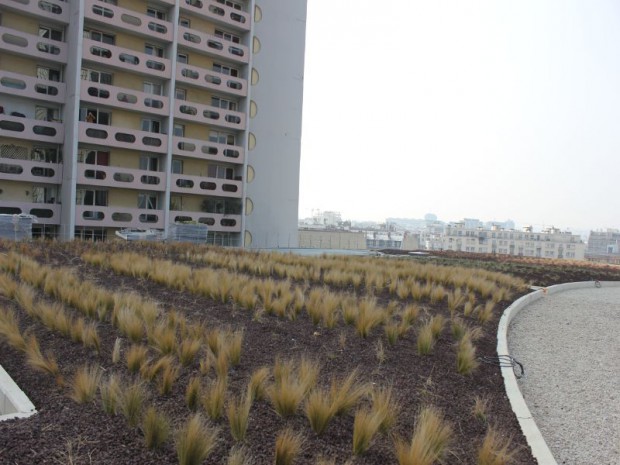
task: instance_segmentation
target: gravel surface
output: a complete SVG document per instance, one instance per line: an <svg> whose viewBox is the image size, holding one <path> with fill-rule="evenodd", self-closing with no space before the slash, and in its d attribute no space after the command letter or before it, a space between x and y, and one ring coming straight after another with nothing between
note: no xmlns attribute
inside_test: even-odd
<svg viewBox="0 0 620 465"><path fill-rule="evenodd" d="M558 464L585 465L620 465L620 338L620 287L604 287L571 290L547 296L524 308L511 323L508 339L510 353L525 366L526 376L519 381L520 389L535 420Z"/></svg>

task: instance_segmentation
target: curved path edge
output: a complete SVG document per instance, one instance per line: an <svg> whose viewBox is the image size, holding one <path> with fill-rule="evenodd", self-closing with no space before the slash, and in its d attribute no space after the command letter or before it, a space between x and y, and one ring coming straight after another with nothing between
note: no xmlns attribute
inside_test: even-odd
<svg viewBox="0 0 620 465"><path fill-rule="evenodd" d="M553 456L532 416L530 411L526 404L518 385L517 380L512 367L502 367L501 370L507 395L511 404L512 409L516 416L534 457L540 465L557 465L557 462ZM505 310L499 322L497 337L497 355L509 355L507 336L510 323L517 314L524 308L547 295L574 289L579 289L595 287L595 281L577 282L561 284L539 289L518 299ZM620 287L620 282L607 281L600 284L605 287Z"/></svg>

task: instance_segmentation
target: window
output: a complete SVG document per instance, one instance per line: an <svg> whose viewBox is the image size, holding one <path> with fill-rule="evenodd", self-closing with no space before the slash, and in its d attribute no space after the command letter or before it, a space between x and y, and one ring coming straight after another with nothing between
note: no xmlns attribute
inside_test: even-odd
<svg viewBox="0 0 620 465"><path fill-rule="evenodd" d="M143 192L138 194L138 208L143 209L148 209L152 210L157 209L158 199L157 194L151 193L145 193Z"/></svg>
<svg viewBox="0 0 620 465"><path fill-rule="evenodd" d="M161 123L159 120L149 119L143 119L141 125L141 130L147 132L157 133L161 133Z"/></svg>
<svg viewBox="0 0 620 465"><path fill-rule="evenodd" d="M161 47L150 44L145 44L145 54L150 55L162 58L164 55L164 51Z"/></svg>
<svg viewBox="0 0 620 465"><path fill-rule="evenodd" d="M47 67L37 66L37 76L39 79L43 79L56 82L60 82L61 79L59 70Z"/></svg>
<svg viewBox="0 0 620 465"><path fill-rule="evenodd" d="M148 94L158 95L162 95L162 85L158 83L147 82L143 82L143 92L147 93Z"/></svg>
<svg viewBox="0 0 620 465"><path fill-rule="evenodd" d="M185 133L185 126L180 124L174 124L173 129L173 135L179 137L184 137Z"/></svg>
<svg viewBox="0 0 620 465"><path fill-rule="evenodd" d="M228 75L235 77L239 77L239 70L235 68L229 67L229 66L216 63L213 63L213 71L223 74Z"/></svg>
<svg viewBox="0 0 620 465"><path fill-rule="evenodd" d="M209 136L209 141L217 143L231 145L235 145L235 135L216 131L210 131Z"/></svg>
<svg viewBox="0 0 620 465"><path fill-rule="evenodd" d="M177 88L175 92L175 98L178 100L186 100L186 94L187 94L186 90L181 88Z"/></svg>
<svg viewBox="0 0 620 465"><path fill-rule="evenodd" d="M57 187L52 187L32 186L32 199L33 203L43 203L52 204L56 202L57 194Z"/></svg>
<svg viewBox="0 0 620 465"><path fill-rule="evenodd" d="M141 155L139 162L139 169L147 171L158 171L159 162L159 158L155 156L149 155Z"/></svg>
<svg viewBox="0 0 620 465"><path fill-rule="evenodd" d="M234 101L229 100L214 96L214 97L211 98L211 105L216 107L221 108L228 110L235 111L237 110L237 103Z"/></svg>
<svg viewBox="0 0 620 465"><path fill-rule="evenodd" d="M40 37L57 41L63 41L63 31L61 30L45 26L39 26L39 35Z"/></svg>
<svg viewBox="0 0 620 465"><path fill-rule="evenodd" d="M111 125L111 112L103 111L97 108L92 108L84 107L80 109L79 117L80 121L105 125Z"/></svg>
<svg viewBox="0 0 620 465"><path fill-rule="evenodd" d="M109 166L110 153L111 152L107 151L83 149L78 152L78 162L87 164L103 166Z"/></svg>
<svg viewBox="0 0 620 465"><path fill-rule="evenodd" d="M214 32L216 37L218 37L231 42L239 44L241 41L240 37L234 34L221 30L216 29Z"/></svg>
<svg viewBox="0 0 620 465"><path fill-rule="evenodd" d="M179 25L185 27L190 28L191 26L191 24L190 19L181 17L179 19Z"/></svg>
<svg viewBox="0 0 620 465"><path fill-rule="evenodd" d="M148 16L162 20L166 20L166 13L163 11L153 7L147 6L147 8L146 12Z"/></svg>
<svg viewBox="0 0 620 465"><path fill-rule="evenodd" d="M171 169L173 174L183 174L183 161L179 159L173 159L172 161L172 165Z"/></svg>
<svg viewBox="0 0 620 465"><path fill-rule="evenodd" d="M222 179L227 179L232 180L234 176L234 172L233 168L228 167L221 165L208 165L207 174L208 177Z"/></svg>
<svg viewBox="0 0 620 465"><path fill-rule="evenodd" d="M170 198L170 210L180 211L183 209L182 204L182 196L176 195L171 195Z"/></svg>
<svg viewBox="0 0 620 465"><path fill-rule="evenodd" d="M114 14L114 13L111 9L107 8L97 5L93 5L92 9L93 13L97 14L106 18L113 18Z"/></svg>
<svg viewBox="0 0 620 465"><path fill-rule="evenodd" d="M242 10L242 4L240 3L228 0L217 0L217 3L219 3L237 10Z"/></svg>
<svg viewBox="0 0 620 465"><path fill-rule="evenodd" d="M35 119L42 121L60 121L59 109L39 106L35 106Z"/></svg>
<svg viewBox="0 0 620 465"><path fill-rule="evenodd" d="M84 38L90 39L99 42L105 43L111 45L115 45L115 36L111 34L104 33L100 31L95 30L85 29L83 33Z"/></svg>
<svg viewBox="0 0 620 465"><path fill-rule="evenodd" d="M78 189L76 191L76 204L79 205L103 206L107 206L108 202L108 192L104 190Z"/></svg>
<svg viewBox="0 0 620 465"><path fill-rule="evenodd" d="M178 53L177 56L177 61L178 63L187 64L189 63L189 59L187 54Z"/></svg>
<svg viewBox="0 0 620 465"><path fill-rule="evenodd" d="M32 148L31 155L31 160L36 161L41 161L51 163L56 163L60 162L59 151L57 148L36 146Z"/></svg>

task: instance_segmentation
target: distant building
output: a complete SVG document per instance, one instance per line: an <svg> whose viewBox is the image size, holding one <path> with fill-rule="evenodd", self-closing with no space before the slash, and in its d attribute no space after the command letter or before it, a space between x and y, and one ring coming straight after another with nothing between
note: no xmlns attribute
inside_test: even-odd
<svg viewBox="0 0 620 465"><path fill-rule="evenodd" d="M531 257L558 259L583 260L585 255L585 246L580 236L551 227L536 233L531 226L526 227L521 231L510 229L506 230L497 226L489 228L467 228L465 222L449 223L440 238L435 238L428 248L435 250L450 250L463 252Z"/></svg>
<svg viewBox="0 0 620 465"><path fill-rule="evenodd" d="M599 261L611 263L620 263L620 230L616 229L608 229L605 231L591 231L588 240L586 254L586 259L594 261Z"/></svg>
<svg viewBox="0 0 620 465"><path fill-rule="evenodd" d="M366 250L366 237L364 232L353 232L344 230L322 229L299 229L299 248L330 249L355 250Z"/></svg>
<svg viewBox="0 0 620 465"><path fill-rule="evenodd" d="M368 249L383 249L416 250L420 248L420 235L404 232L378 231L366 231L366 245Z"/></svg>

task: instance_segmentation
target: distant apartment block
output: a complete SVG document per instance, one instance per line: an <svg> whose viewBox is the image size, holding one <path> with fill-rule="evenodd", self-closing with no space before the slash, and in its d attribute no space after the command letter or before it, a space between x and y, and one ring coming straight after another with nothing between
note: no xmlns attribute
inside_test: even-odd
<svg viewBox="0 0 620 465"><path fill-rule="evenodd" d="M492 254L555 259L584 260L585 245L579 236L568 232L563 232L556 228L550 228L537 232L531 227L526 227L519 231L512 229L507 230L496 226L489 228L468 228L464 222L448 223L442 235L436 238L429 248L433 250L448 250L473 253Z"/></svg>
<svg viewBox="0 0 620 465"><path fill-rule="evenodd" d="M215 244L254 247L296 246L306 6L306 0L40 0L1 0L0 5L0 213L35 215L34 235L63 238L107 239L118 229L135 228L167 231L174 222L195 222L209 225L208 241Z"/></svg>
<svg viewBox="0 0 620 465"><path fill-rule="evenodd" d="M589 235L586 253L586 257L588 260L612 263L620 263L620 230L614 229L608 229L605 231L591 231Z"/></svg>

